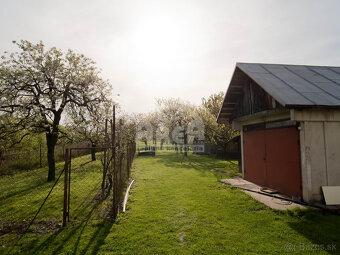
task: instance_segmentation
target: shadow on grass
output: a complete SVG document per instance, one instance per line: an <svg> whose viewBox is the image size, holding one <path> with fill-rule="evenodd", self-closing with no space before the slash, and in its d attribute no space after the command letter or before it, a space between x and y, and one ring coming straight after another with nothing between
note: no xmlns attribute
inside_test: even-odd
<svg viewBox="0 0 340 255"><path fill-rule="evenodd" d="M70 223L67 227L63 228L52 234L45 240L40 244L36 247L37 240L33 240L29 243L22 247L23 250L31 250L29 254L46 254L44 253L55 254L65 253L72 254L96 254L102 244L103 244L113 225L113 222L107 220L95 221L91 220L92 214L96 209L99 206L100 202L97 202L93 207L89 213L85 216L85 220L80 222L74 222Z"/></svg>
<svg viewBox="0 0 340 255"><path fill-rule="evenodd" d="M94 162L91 160L89 161L88 161L84 163L80 164L80 167L82 167L88 164Z"/></svg>
<svg viewBox="0 0 340 255"><path fill-rule="evenodd" d="M70 217L77 219L82 218L82 215L87 212L87 208L91 208L91 204L95 206L91 209L91 217L97 218L99 215L96 214L98 208L104 205L105 200L103 200L99 199L101 192L97 192L100 191L100 183L98 183L98 185L88 192L87 195L81 197L83 198L78 198L78 202L73 203L73 201L71 198L70 207ZM72 209L71 205L76 205L76 207ZM92 198L90 199L84 199L86 198ZM89 218L84 218L87 219L91 219Z"/></svg>
<svg viewBox="0 0 340 255"><path fill-rule="evenodd" d="M26 178L26 183L28 184L24 185L21 189L15 190L17 189L14 189L18 187L16 180L11 180L9 181L13 181L13 185L15 185L15 188L6 194L1 196L0 199L1 202L4 203L4 201L8 199L16 196L21 197L21 196L36 190L37 188L46 189L47 192L50 189L55 182L47 182L46 180L45 171L41 171L30 176L31 177L24 176L21 178ZM59 176L61 170L57 169L56 176ZM46 170L47 173L47 169L42 169Z"/></svg>
<svg viewBox="0 0 340 255"><path fill-rule="evenodd" d="M168 154L159 154L154 157L155 160L159 163L163 164L168 167L185 168L195 168L201 170L209 170L214 167L223 167L224 165L223 161L211 158L209 156L203 155L194 155L190 153L189 155L185 157L182 153L170 153Z"/></svg>
<svg viewBox="0 0 340 255"><path fill-rule="evenodd" d="M104 221L97 224L95 232L92 234L91 238L87 244L80 252L80 254L86 254L92 246L92 248L90 254L97 254L99 248L103 245L106 238L110 232L110 231L112 227L113 223L108 221ZM77 253L78 245L76 245L73 254ZM80 234L78 239L79 241L80 239Z"/></svg>
<svg viewBox="0 0 340 255"><path fill-rule="evenodd" d="M226 166L226 162L222 160L218 159L214 159L206 155L195 155L190 153L186 158L180 153L169 153L167 154L158 154L154 159L157 163L162 164L167 167L175 168L180 169L193 169L197 170L201 172L202 176L206 176L208 174L212 174L219 180L222 176L216 173L213 173L211 170L215 168L223 168Z"/></svg>
<svg viewBox="0 0 340 255"><path fill-rule="evenodd" d="M305 249L305 252L323 250L331 254L340 254L340 237L339 233L340 225L340 215L337 215L313 209L307 210L294 210L287 213L294 217L295 219L288 223L288 225L297 232L304 236L311 241L315 245L311 246L306 244L301 243L297 249Z"/></svg>
<svg viewBox="0 0 340 255"><path fill-rule="evenodd" d="M34 190L39 187L40 188L46 188L46 190L52 186L53 184L46 182L46 180L45 179L41 179L32 185L22 189L18 190L15 191L7 194L0 198L1 203L5 203L4 201L15 196L21 197L19 196L24 195L31 192L33 190Z"/></svg>

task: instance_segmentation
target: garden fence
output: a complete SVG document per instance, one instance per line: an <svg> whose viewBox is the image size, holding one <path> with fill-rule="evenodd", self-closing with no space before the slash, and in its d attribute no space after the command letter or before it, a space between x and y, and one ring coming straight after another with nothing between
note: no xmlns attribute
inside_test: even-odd
<svg viewBox="0 0 340 255"><path fill-rule="evenodd" d="M76 151L88 148L72 148L66 149L66 157L69 159L65 162L64 179L64 196L63 219L63 225L70 221L111 218L115 219L118 213L121 212L125 189L130 178L132 163L135 153L135 142L130 141L125 144L119 145L113 148L109 147L100 147L96 149L103 149L103 152L97 156L103 167L100 168L91 166L90 162L84 162L79 160L79 158L73 158L72 154ZM107 168L103 168L106 163Z"/></svg>
<svg viewBox="0 0 340 255"><path fill-rule="evenodd" d="M0 236L14 231L23 234L27 232L43 233L56 230L71 221L95 219L109 219L114 220L122 209L123 196L131 175L131 169L136 147L134 137L128 136L124 137L122 121L116 128L114 115L112 121L106 121L106 126L111 126L111 133L105 132L105 143L96 147L96 161L91 161L90 147L69 146L65 148L64 161L56 164L56 180L52 182L46 182L47 168L38 168L26 171L22 171L16 174L0 176ZM89 154L84 156L78 155Z"/></svg>
<svg viewBox="0 0 340 255"><path fill-rule="evenodd" d="M47 157L47 147L45 143L41 143L32 146L28 149L29 148L13 148L0 151L0 176L16 174L20 172L25 171L32 169L45 167L48 166ZM58 162L64 161L65 148L71 145L64 144L60 144L55 147L55 161ZM91 153L89 149L87 150L83 150L76 152L77 154L73 156L82 156ZM89 147L87 142L79 144L77 144L76 147Z"/></svg>

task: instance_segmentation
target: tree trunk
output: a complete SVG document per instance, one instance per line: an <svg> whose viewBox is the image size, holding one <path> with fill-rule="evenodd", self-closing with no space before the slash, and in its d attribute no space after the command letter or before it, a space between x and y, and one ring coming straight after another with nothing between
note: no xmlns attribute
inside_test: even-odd
<svg viewBox="0 0 340 255"><path fill-rule="evenodd" d="M51 181L55 180L55 154L54 156L55 146L56 144L58 139L58 135L53 134L49 133L46 133L47 146L48 150L47 156L48 162L48 166L49 168L48 173L48 177L47 181Z"/></svg>
<svg viewBox="0 0 340 255"><path fill-rule="evenodd" d="M96 144L94 143L92 143L92 144L91 148L92 147L91 151L92 161L96 161L96 155L95 154L96 152L95 147L96 149Z"/></svg>

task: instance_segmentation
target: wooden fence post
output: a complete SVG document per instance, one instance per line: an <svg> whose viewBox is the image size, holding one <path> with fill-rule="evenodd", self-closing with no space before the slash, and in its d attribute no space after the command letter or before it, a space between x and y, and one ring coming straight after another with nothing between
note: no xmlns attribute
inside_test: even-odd
<svg viewBox="0 0 340 255"><path fill-rule="evenodd" d="M107 164L107 147L109 146L108 141L108 131L107 133L108 127L108 119L105 119L105 135L104 140L105 148L103 154L104 154L103 161L103 176L101 188L102 189L101 194L101 198L104 199L105 187L105 182L107 174L108 167Z"/></svg>
<svg viewBox="0 0 340 255"><path fill-rule="evenodd" d="M112 170L112 174L111 174L113 181L112 179L113 189L113 219L116 219L116 217L118 213L118 199L117 192L118 194L117 183L117 178L116 159L116 153L115 134L115 105L113 105L113 116L111 128L112 136L112 159L113 157L112 163L112 167L111 165Z"/></svg>
<svg viewBox="0 0 340 255"><path fill-rule="evenodd" d="M63 227L67 226L66 225L67 214L68 196L68 171L69 155L69 151L68 147L65 151L65 158L64 175L64 191L63 216Z"/></svg>
<svg viewBox="0 0 340 255"><path fill-rule="evenodd" d="M121 197L123 186L123 177L122 179L123 172L122 174L123 158L124 154L123 149L122 129L123 123L122 119L120 119L119 124L119 173L118 195L118 211L120 206L122 201L121 202Z"/></svg>
<svg viewBox="0 0 340 255"><path fill-rule="evenodd" d="M127 167L127 180L131 179L130 178L130 158L129 147L129 143L127 143L126 153Z"/></svg>
<svg viewBox="0 0 340 255"><path fill-rule="evenodd" d="M70 188L71 182L71 171L72 155L72 149L73 148L69 149L69 153L68 170L68 195L67 212L67 217L69 223L70 220L69 218L70 214L70 194L71 186Z"/></svg>

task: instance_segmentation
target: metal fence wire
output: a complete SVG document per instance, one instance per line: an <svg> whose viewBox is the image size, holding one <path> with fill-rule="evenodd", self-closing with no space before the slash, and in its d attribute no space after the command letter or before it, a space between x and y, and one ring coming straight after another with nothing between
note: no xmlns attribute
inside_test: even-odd
<svg viewBox="0 0 340 255"><path fill-rule="evenodd" d="M72 146L65 148L64 163L56 163L56 180L52 182L46 182L46 168L38 168L0 177L0 236L14 232L18 233L20 237L13 235L17 243L27 232L40 233L45 233L56 230L71 221L80 221L92 219L115 219L118 213L122 211L123 196L130 179L132 163L134 158L136 147L134 136L124 136L122 129L122 121L116 129L115 118L110 121L106 121L106 127L111 126L111 133L105 132L105 144L96 147L96 160L92 161L91 151L92 147Z"/></svg>
<svg viewBox="0 0 340 255"><path fill-rule="evenodd" d="M41 233L58 228L61 224L63 197L63 184L61 180L61 177L63 173L63 167L57 164L56 171L57 178L55 182L46 182L46 169L36 169L22 172L13 176L1 176L0 181L0 235L8 234L14 231L21 233L26 230L33 220L34 218L34 224L31 228L30 231Z"/></svg>
<svg viewBox="0 0 340 255"><path fill-rule="evenodd" d="M31 169L40 168L48 166L47 157L47 148L46 143L41 143L39 144L31 145L29 149L25 148L13 148L0 151L0 177L3 176L16 174L22 171L31 170ZM69 147L71 145L62 144L58 144L55 148L55 161L60 162L64 161L65 148ZM75 156L81 156L89 154L89 150L79 150ZM75 145L78 147L89 147L88 143L83 143Z"/></svg>
<svg viewBox="0 0 340 255"><path fill-rule="evenodd" d="M118 213L121 212L124 194L126 188L129 180L133 160L135 152L135 143L131 141L113 148L107 147L98 148L104 151L96 154L97 162L90 161L86 162L77 158L72 157L73 152L84 148L71 148L66 150L66 155L68 155L68 160L65 164L64 183L64 199L63 224L66 225L66 222L71 221L94 219L115 219Z"/></svg>
<svg viewBox="0 0 340 255"><path fill-rule="evenodd" d="M101 168L91 162L79 162L72 158L73 152L89 148L72 148L66 149L65 156L64 179L63 227L70 221L108 218L115 219L117 215L122 209L123 196L124 190L128 183L133 159L135 154L136 147L134 139L132 140L128 136L124 137L122 129L123 125L122 121L119 122L119 127L116 129L115 114L109 124L106 119L105 128L105 143L96 149L102 152L97 156L100 160ZM108 127L110 123L111 133L108 133Z"/></svg>

